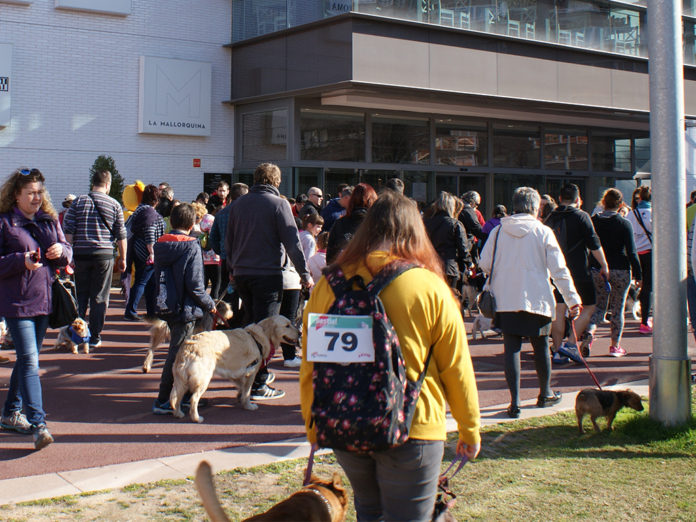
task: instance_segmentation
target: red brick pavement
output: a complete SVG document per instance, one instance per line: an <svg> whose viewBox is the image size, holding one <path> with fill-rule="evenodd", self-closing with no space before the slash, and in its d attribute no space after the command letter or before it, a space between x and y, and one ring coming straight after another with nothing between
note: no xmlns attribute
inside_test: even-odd
<svg viewBox="0 0 696 522"><path fill-rule="evenodd" d="M47 422L57 442L39 452L34 452L30 437L6 432L0 432L0 479L34 475L197 452L301 436L303 431L299 409L297 370L284 370L278 353L270 366L277 376L275 385L287 392L283 399L264 402L256 412L244 411L233 402L236 392L225 381L214 379L206 396L211 399L211 406L202 411L206 422L197 424L167 416L154 416L150 411L158 387L165 346L159 348L151 374L142 374L141 367L148 339L147 325L122 321L123 301L117 294L113 294L101 348L88 355L51 351L56 331L49 331L41 356L42 381ZM652 349L651 337L639 336L637 322L627 321L623 344L630 355L621 359L608 357L608 330L601 326L589 363L602 385L648 378L648 356ZM506 405L508 394L503 375L502 345L500 336L470 343L476 372L482 406ZM593 384L584 367L574 365L553 370L553 387L567 393ZM522 364L522 400L535 398L538 391L530 345L524 345ZM4 400L12 365L1 365L0 370L0 400ZM692 357L696 356L691 335L689 339Z"/></svg>

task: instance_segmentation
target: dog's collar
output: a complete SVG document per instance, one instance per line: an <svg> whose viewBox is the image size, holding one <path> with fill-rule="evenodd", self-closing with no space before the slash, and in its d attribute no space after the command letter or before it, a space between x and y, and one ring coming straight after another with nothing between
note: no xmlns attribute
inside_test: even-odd
<svg viewBox="0 0 696 522"><path fill-rule="evenodd" d="M264 358L263 351L263 347L256 338L250 331L249 334L252 338L256 344L260 354L261 359L263 362L263 366L266 366L270 361L275 351L273 344L269 340L270 348L268 357Z"/></svg>
<svg viewBox="0 0 696 522"><path fill-rule="evenodd" d="M322 500L326 507L328 511L330 520L333 520L333 510L331 504L328 500L316 487L312 487L312 485L307 485L302 491L310 492L318 496Z"/></svg>

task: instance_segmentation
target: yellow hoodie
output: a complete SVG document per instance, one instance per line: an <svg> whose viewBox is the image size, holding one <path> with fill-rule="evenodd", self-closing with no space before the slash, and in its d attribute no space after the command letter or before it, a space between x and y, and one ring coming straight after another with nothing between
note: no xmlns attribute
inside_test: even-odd
<svg viewBox="0 0 696 522"><path fill-rule="evenodd" d="M415 382L424 366L430 346L434 345L433 355L419 397L409 438L425 440L446 440L446 402L450 407L453 417L458 422L459 440L471 445L480 442L480 416L476 383L460 309L446 283L434 273L422 268L415 268L400 275L379 294L399 339L409 379ZM303 359L300 371L301 408L309 442L316 442L314 427L310 428L313 393L312 381L313 363L306 360L308 335L304 335L302 349ZM303 331L307 332L307 318L309 313L326 313L336 299L327 280L323 276L316 285L304 310ZM372 278L368 265L376 275L384 265L393 260L386 252L377 251L369 254L364 265L343 267L347 279L358 273L367 284Z"/></svg>

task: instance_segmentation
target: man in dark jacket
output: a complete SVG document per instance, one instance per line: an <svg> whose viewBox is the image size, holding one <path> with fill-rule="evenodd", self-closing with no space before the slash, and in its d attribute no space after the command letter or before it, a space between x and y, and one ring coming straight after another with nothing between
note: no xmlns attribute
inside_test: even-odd
<svg viewBox="0 0 696 522"><path fill-rule="evenodd" d="M587 252L595 258L600 267L600 272L608 281L609 269L600 242L589 215L578 208L580 204L580 193L577 185L569 183L560 188L559 205L548 217L545 224L554 230L555 236L564 255L567 267L570 272L576 289L582 300L582 312L575 321L575 330L581 339L571 339L575 344L566 345L559 353L580 363L582 360L577 353L576 343L582 339L581 349L587 353L592 340L590 333L585 339L584 334L596 306L596 295ZM566 306L560 293L555 289L556 305L555 318L552 325L552 337L553 351L557 352L561 345L565 328L565 318ZM555 362L560 362L556 355Z"/></svg>
<svg viewBox="0 0 696 522"><path fill-rule="evenodd" d="M205 290L204 271L201 249L198 241L189 234L195 222L196 215L193 206L187 203L182 203L173 209L170 218L171 232L160 237L154 246L154 254L155 264L153 277L157 283L156 300L156 310L158 315L167 322L170 330L170 343L168 355L163 368L158 396L153 405L153 414L172 414L169 398L173 385L173 375L172 368L180 346L192 335L196 319L202 318L204 312L216 313L215 303ZM191 394L183 398L182 403L186 404Z"/></svg>
<svg viewBox="0 0 696 522"><path fill-rule="evenodd" d="M279 314L283 291L282 260L286 251L300 277L303 286L311 287L313 283L306 264L294 218L289 203L281 198L278 190L281 180L281 170L274 164L265 163L258 166L254 173L254 183L248 194L235 201L230 210L225 243L226 260L245 311L245 324L256 323L267 317ZM251 397L255 400L265 400L283 397L286 393L268 386L273 377L264 366L258 371L252 389Z"/></svg>

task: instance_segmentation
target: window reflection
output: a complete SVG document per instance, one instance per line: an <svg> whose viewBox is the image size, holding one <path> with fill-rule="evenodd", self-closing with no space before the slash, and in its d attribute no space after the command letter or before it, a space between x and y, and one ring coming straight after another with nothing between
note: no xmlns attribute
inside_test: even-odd
<svg viewBox="0 0 696 522"><path fill-rule="evenodd" d="M401 163L428 164L430 160L430 138L428 122L427 118L419 119L410 119L375 115L373 119L372 134L372 158L375 163Z"/></svg>
<svg viewBox="0 0 696 522"><path fill-rule="evenodd" d="M548 169L571 170L584 170L588 169L588 139L586 131L580 130L546 129L544 136L544 168Z"/></svg>
<svg viewBox="0 0 696 522"><path fill-rule="evenodd" d="M439 165L474 166L487 166L488 133L485 125L469 123L460 123L447 120L437 120L435 132L435 162Z"/></svg>
<svg viewBox="0 0 696 522"><path fill-rule="evenodd" d="M629 134L624 132L605 131L599 130L592 133L592 169L595 171L631 171L631 139Z"/></svg>
<svg viewBox="0 0 696 522"><path fill-rule="evenodd" d="M494 160L494 166L499 167L530 168L540 168L540 134L539 127L527 125L510 123L511 124L494 124L493 148Z"/></svg>
<svg viewBox="0 0 696 522"><path fill-rule="evenodd" d="M242 157L244 162L255 161L265 161L283 159L287 158L287 133L288 113L287 109L274 110L245 114L242 119Z"/></svg>
<svg viewBox="0 0 696 522"><path fill-rule="evenodd" d="M363 114L335 112L311 109L302 109L300 118L301 160L365 161L365 127Z"/></svg>

